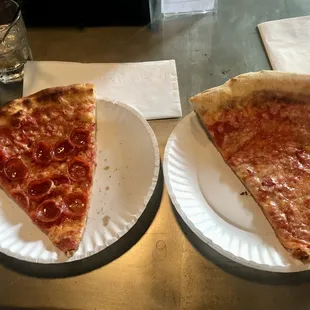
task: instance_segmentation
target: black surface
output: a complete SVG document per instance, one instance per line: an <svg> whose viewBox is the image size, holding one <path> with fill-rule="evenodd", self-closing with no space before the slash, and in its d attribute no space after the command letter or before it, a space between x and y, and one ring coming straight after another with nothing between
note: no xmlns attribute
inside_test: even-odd
<svg viewBox="0 0 310 310"><path fill-rule="evenodd" d="M149 0L91 0L85 1L63 0L20 0L23 16L27 27L52 27L65 26L82 27L105 26L124 26L145 25L150 22L150 17Z"/></svg>

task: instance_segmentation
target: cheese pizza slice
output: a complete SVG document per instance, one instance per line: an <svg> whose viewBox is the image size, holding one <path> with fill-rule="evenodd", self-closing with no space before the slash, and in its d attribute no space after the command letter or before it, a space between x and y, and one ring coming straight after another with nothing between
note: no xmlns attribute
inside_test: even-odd
<svg viewBox="0 0 310 310"><path fill-rule="evenodd" d="M282 244L294 257L304 261L309 260L310 254L310 192L309 188L310 180L310 76L272 71L262 71L260 72L244 74L233 78L221 86L210 89L191 98L195 111L215 146L225 161L247 188L260 207L273 228L276 235Z"/></svg>

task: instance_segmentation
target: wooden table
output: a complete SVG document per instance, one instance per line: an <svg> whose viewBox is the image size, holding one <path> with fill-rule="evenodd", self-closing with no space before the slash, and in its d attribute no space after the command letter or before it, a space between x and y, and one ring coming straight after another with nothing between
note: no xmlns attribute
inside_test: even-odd
<svg viewBox="0 0 310 310"><path fill-rule="evenodd" d="M81 309L85 310L114 309L237 309L310 309L310 272L294 274L273 274L250 269L228 260L200 241L185 225L175 211L160 178L156 192L148 208L133 229L114 245L92 258L64 266L43 266L28 264L0 255L0 309L18 309L26 307L38 309ZM221 84L229 78L240 73L270 68L256 26L263 21L310 14L310 0L219 0L218 15L202 15L182 17L154 23L146 28L97 28L81 30L73 29L29 29L29 38L35 60L55 60L89 62L125 62L176 59L182 108L184 116L192 110L187 98L204 89ZM159 120L150 122L157 136L162 157L168 137L179 120ZM21 95L21 84L0 86L0 103Z"/></svg>

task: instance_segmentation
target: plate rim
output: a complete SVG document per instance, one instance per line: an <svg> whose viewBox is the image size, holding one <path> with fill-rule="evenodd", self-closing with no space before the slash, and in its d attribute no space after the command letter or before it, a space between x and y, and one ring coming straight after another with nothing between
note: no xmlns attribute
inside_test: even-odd
<svg viewBox="0 0 310 310"><path fill-rule="evenodd" d="M159 148L158 141L154 132L148 121L144 118L140 112L127 104L119 101L101 97L96 99L96 106L98 101L107 102L119 106L133 114L143 125L150 139L152 146L154 157L154 168L153 172L152 181L147 193L144 197L143 201L143 205L137 213L133 221L124 226L124 229L118 233L118 237L115 241L114 238L108 239L106 241L103 245L97 246L93 251L88 251L84 254L75 256L75 255L67 260L63 261L59 261L59 259L50 259L48 260L40 258L33 258L29 256L23 256L18 253L13 252L0 246L0 253L6 255L11 258L20 260L25 262L36 263L45 265L54 264L54 265L61 264L67 264L87 258L100 252L116 242L126 234L137 222L146 208L155 190L157 184L160 171L160 153ZM33 223L30 224L34 225Z"/></svg>
<svg viewBox="0 0 310 310"><path fill-rule="evenodd" d="M294 266L293 269L287 267L277 266L272 266L265 264L260 264L235 255L232 253L226 250L219 245L214 243L212 239L209 238L201 232L182 210L182 206L178 199L173 191L173 187L172 183L170 179L168 165L169 167L169 153L171 148L177 137L176 132L180 126L181 126L192 118L197 116L193 110L179 122L174 128L169 137L165 148L163 162L163 170L165 181L169 196L170 197L174 207L185 223L196 236L202 241L209 246L214 250L225 257L233 261L242 265L262 271L270 272L291 273L295 273L309 270L310 266L306 269L304 265L299 266Z"/></svg>

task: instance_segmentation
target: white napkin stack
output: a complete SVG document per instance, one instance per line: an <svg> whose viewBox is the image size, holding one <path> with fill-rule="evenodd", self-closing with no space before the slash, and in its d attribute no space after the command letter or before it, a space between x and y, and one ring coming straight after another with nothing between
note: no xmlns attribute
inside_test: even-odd
<svg viewBox="0 0 310 310"><path fill-rule="evenodd" d="M36 92L45 88L77 83L90 82L96 85L96 96L100 98L116 100L129 105L137 110L147 119L154 119L182 117L176 68L174 59L167 61L163 61L136 63L91 63L87 64L83 63L42 61L34 61L26 63L24 71L24 84L23 93L25 96Z"/></svg>
<svg viewBox="0 0 310 310"><path fill-rule="evenodd" d="M300 17L266 22L259 24L258 27L268 55L271 64L274 70L310 74L310 16L303 16L305 17Z"/></svg>

